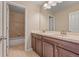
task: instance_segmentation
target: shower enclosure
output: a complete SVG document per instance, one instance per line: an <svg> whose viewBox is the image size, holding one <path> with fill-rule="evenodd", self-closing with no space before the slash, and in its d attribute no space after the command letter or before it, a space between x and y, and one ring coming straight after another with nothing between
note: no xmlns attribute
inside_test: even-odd
<svg viewBox="0 0 79 59"><path fill-rule="evenodd" d="M25 32L25 9L21 7L12 5L9 5L9 45L10 47L18 45L23 45L24 46Z"/></svg>

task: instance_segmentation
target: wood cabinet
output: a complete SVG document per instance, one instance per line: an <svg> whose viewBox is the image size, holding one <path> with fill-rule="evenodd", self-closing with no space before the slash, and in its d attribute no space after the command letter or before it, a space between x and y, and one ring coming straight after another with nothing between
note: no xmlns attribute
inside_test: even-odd
<svg viewBox="0 0 79 59"><path fill-rule="evenodd" d="M36 39L36 51L41 57L42 55L42 41L38 39Z"/></svg>
<svg viewBox="0 0 79 59"><path fill-rule="evenodd" d="M40 55L38 56L42 56L42 45L41 36L36 34L32 34L32 49L38 54Z"/></svg>
<svg viewBox="0 0 79 59"><path fill-rule="evenodd" d="M77 43L68 41L61 39L50 37L45 36L33 33L32 34L32 47L35 52L40 56L49 57L78 57L79 55L79 44Z"/></svg>
<svg viewBox="0 0 79 59"><path fill-rule="evenodd" d="M76 54L72 52L62 48L58 47L57 48L58 57L78 57L79 55Z"/></svg>
<svg viewBox="0 0 79 59"><path fill-rule="evenodd" d="M36 39L34 35L34 34L31 35L32 41L31 40L32 48L35 52L35 47L36 49L35 45L36 45L35 39Z"/></svg>
<svg viewBox="0 0 79 59"><path fill-rule="evenodd" d="M46 42L43 42L43 56L46 57L53 57L54 56L53 52L54 50L54 46Z"/></svg>

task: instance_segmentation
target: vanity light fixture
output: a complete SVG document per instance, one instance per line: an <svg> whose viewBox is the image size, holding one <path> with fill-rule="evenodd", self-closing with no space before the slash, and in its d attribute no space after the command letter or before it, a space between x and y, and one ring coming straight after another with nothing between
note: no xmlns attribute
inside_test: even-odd
<svg viewBox="0 0 79 59"><path fill-rule="evenodd" d="M50 9L52 7L48 4L46 3L43 5L44 9Z"/></svg>
<svg viewBox="0 0 79 59"><path fill-rule="evenodd" d="M56 6L57 5L57 1L48 1L48 4L51 6Z"/></svg>
<svg viewBox="0 0 79 59"><path fill-rule="evenodd" d="M47 7L48 4L46 2L43 6L43 7Z"/></svg>
<svg viewBox="0 0 79 59"><path fill-rule="evenodd" d="M49 1L43 5L44 9L49 9L53 6L56 6L58 2L59 3L62 3L62 1Z"/></svg>

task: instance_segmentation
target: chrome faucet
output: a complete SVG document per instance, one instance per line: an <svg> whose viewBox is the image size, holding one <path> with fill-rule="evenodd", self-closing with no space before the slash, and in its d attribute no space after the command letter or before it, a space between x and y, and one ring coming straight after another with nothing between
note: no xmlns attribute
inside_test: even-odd
<svg viewBox="0 0 79 59"><path fill-rule="evenodd" d="M66 31L61 31L60 33L64 35L66 35Z"/></svg>
<svg viewBox="0 0 79 59"><path fill-rule="evenodd" d="M47 30L43 30L41 31L45 33L46 31Z"/></svg>

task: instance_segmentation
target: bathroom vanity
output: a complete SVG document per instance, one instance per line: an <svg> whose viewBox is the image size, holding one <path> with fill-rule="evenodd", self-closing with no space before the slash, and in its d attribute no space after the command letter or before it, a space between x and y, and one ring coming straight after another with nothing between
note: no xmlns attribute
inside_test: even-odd
<svg viewBox="0 0 79 59"><path fill-rule="evenodd" d="M53 34L53 33L42 33L42 32L40 33L40 32L33 32L31 33L31 39L32 39L32 48L38 55L42 57L43 56L43 57L78 57L79 56L79 40L78 40L79 39L78 37L79 37L79 36L74 36L74 35L62 35L62 34L57 34L57 33L55 33ZM74 37L73 36L74 36ZM74 39L75 38L75 39ZM78 39L77 39L78 38Z"/></svg>

